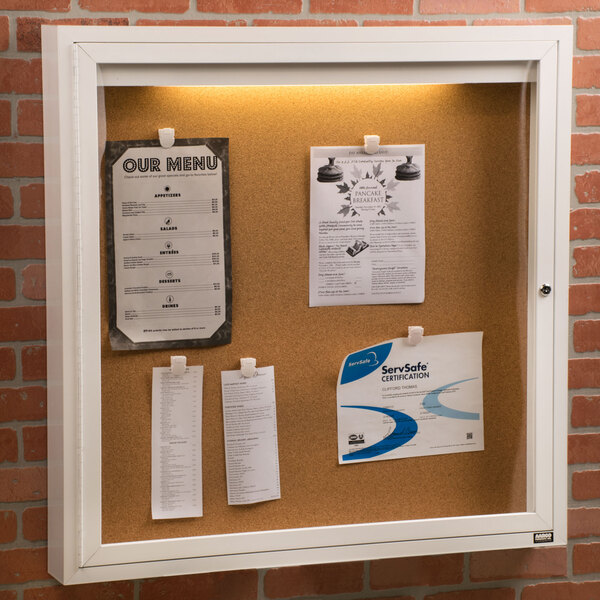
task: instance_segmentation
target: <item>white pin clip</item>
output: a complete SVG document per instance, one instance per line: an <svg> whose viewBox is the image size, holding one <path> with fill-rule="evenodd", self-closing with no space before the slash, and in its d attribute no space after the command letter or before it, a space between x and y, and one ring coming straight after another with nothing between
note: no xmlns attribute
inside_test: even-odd
<svg viewBox="0 0 600 600"><path fill-rule="evenodd" d="M184 375L186 370L186 364L187 360L186 356L171 356L171 373L175 375Z"/></svg>
<svg viewBox="0 0 600 600"><path fill-rule="evenodd" d="M256 372L256 359L249 357L240 359L241 371L242 376L246 378L250 378L254 376Z"/></svg>
<svg viewBox="0 0 600 600"><path fill-rule="evenodd" d="M175 137L175 133L173 128L162 128L158 130L159 140L162 147L166 149L170 148L174 145Z"/></svg>
<svg viewBox="0 0 600 600"><path fill-rule="evenodd" d="M379 149L380 141L380 136L376 135L364 135L364 152L371 155L377 153Z"/></svg>
<svg viewBox="0 0 600 600"><path fill-rule="evenodd" d="M422 341L424 330L424 328L420 326L408 326L408 334L407 343L412 346L416 346Z"/></svg>

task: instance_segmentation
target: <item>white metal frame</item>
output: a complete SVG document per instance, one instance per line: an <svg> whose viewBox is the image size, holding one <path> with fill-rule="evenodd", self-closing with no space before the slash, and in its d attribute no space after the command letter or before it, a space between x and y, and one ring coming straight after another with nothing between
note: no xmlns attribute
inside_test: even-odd
<svg viewBox="0 0 600 600"><path fill-rule="evenodd" d="M533 533L553 531L555 544L566 544L566 496L568 231L572 28L545 26L541 27L417 28L157 28L43 27L43 57L47 250L49 478L49 572L65 584L176 574L533 546ZM104 85L222 85L489 82L494 81L530 81L532 85L531 120L528 340L528 496L526 512L270 531L109 544L101 542L101 442L99 214L99 164L102 141L98 126L98 87ZM547 298L538 293L542 283L553 286Z"/></svg>

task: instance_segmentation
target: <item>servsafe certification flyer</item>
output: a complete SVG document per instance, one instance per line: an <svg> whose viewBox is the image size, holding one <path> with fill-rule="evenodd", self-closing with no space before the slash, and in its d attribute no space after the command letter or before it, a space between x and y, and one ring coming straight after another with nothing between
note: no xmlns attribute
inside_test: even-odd
<svg viewBox="0 0 600 600"><path fill-rule="evenodd" d="M367 155L362 147L311 147L310 256L310 281L309 306L410 303L421 303L424 299L425 256L424 191L425 167L424 145L409 146L382 146L375 155Z"/></svg>
<svg viewBox="0 0 600 600"><path fill-rule="evenodd" d="M338 458L340 464L484 450L482 380L482 331L442 335L425 336L417 346L409 346L406 338L395 339L350 354L344 360L339 374L337 390L338 440Z"/></svg>
<svg viewBox="0 0 600 600"><path fill-rule="evenodd" d="M231 336L231 275L229 233L228 139L223 138L176 140L174 147L165 149L156 140L107 142L106 152L107 241L109 297L109 334L112 350L122 350L206 346L229 343Z"/></svg>

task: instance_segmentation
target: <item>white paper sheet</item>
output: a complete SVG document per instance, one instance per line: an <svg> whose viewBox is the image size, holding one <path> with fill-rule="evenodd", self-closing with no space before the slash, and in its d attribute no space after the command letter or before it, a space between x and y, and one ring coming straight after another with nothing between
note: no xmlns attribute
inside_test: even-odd
<svg viewBox="0 0 600 600"><path fill-rule="evenodd" d="M338 438L338 459L341 464L484 450L482 374L482 331L442 335L426 336L417 346L409 346L405 338L394 339L353 353L344 358L339 374L337 390Z"/></svg>
<svg viewBox="0 0 600 600"><path fill-rule="evenodd" d="M198 366L187 367L184 375L173 375L169 367L153 368L152 393L152 519L161 519L199 517L203 516L202 475L202 398L203 366Z"/></svg>
<svg viewBox="0 0 600 600"><path fill-rule="evenodd" d="M221 372L228 496L228 504L235 505L256 503L280 498L280 490L274 370L273 366L256 368L256 375L249 378L243 377L240 370Z"/></svg>
<svg viewBox="0 0 600 600"><path fill-rule="evenodd" d="M381 146L377 154L367 155L362 147L311 147L310 281L309 306L410 303L419 303L424 301L425 248L424 201L425 158L423 145L410 146Z"/></svg>

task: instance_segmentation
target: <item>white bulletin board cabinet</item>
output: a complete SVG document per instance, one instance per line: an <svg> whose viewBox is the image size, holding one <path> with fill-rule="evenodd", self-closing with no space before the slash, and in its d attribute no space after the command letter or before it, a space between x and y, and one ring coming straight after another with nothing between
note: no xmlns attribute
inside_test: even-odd
<svg viewBox="0 0 600 600"><path fill-rule="evenodd" d="M566 544L566 510L568 230L572 45L572 28L560 26L512 27L319 28L79 27L43 26L43 74L46 211L48 350L49 573L65 584L292 565ZM527 342L522 361L527 375L523 427L524 501L520 510L488 514L467 514L344 523L343 505L333 524L238 531L205 535L152 536L115 542L103 542L102 319L101 204L102 192L101 164L105 139L103 88L129 86L164 87L345 86L351 96L353 86L383 86L489 84L516 84L525 86L527 154L525 158L527 202L524 305L527 320L516 323ZM242 210L242 200L233 196L232 213ZM330 365L334 383L340 363ZM406 334L391 328L388 339ZM378 134L386 144L386 131L363 131ZM485 422L491 432L502 424ZM326 435L336 438L335 428ZM288 434L280 429L280 441ZM436 167L428 163L428 174Z"/></svg>

